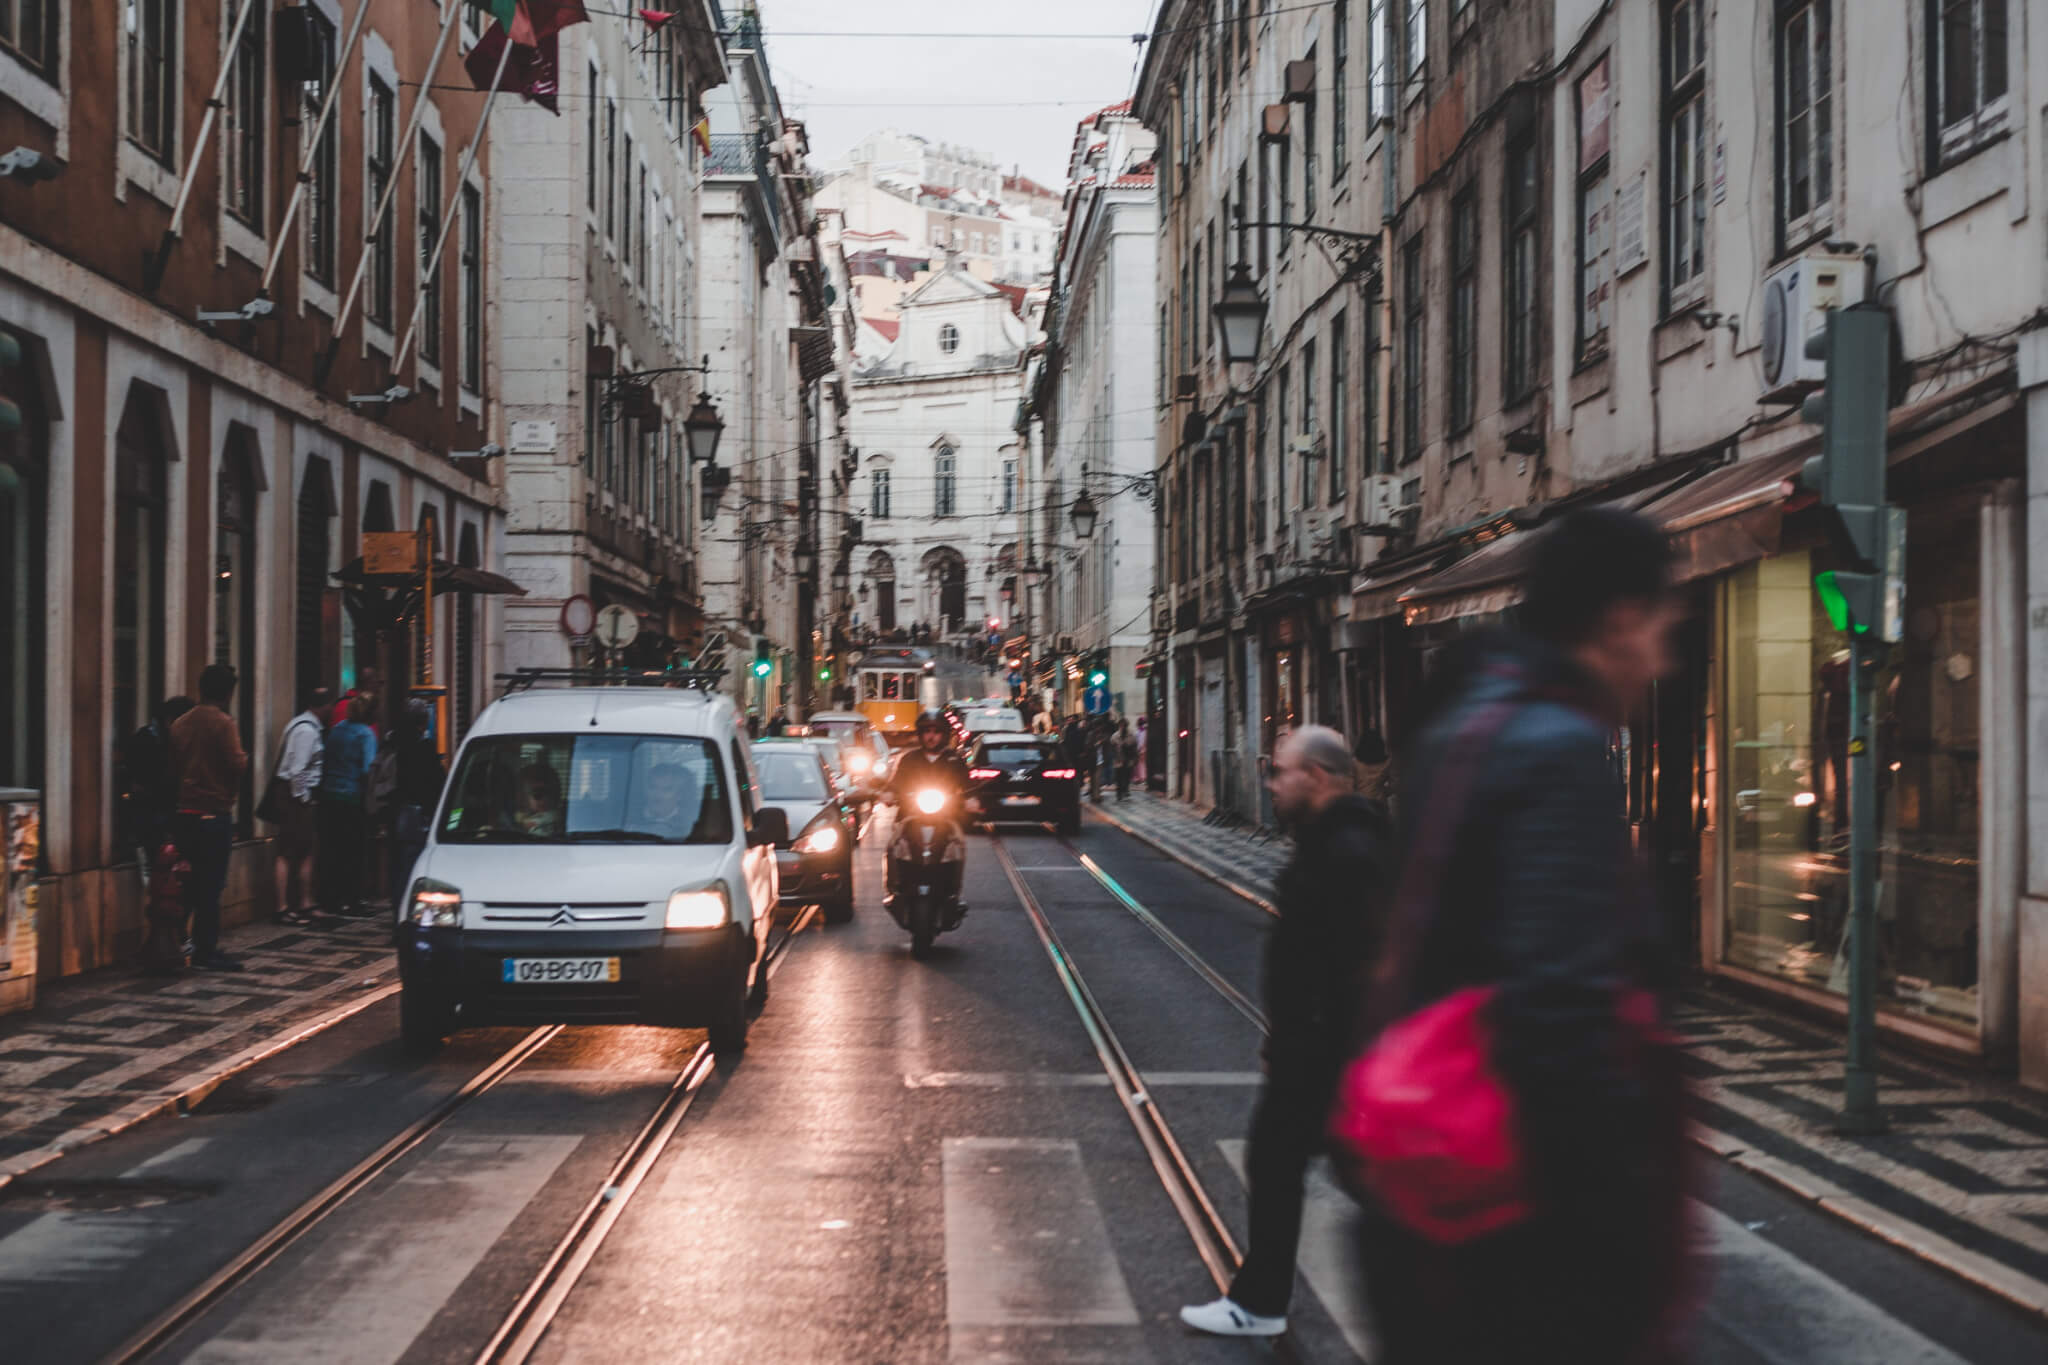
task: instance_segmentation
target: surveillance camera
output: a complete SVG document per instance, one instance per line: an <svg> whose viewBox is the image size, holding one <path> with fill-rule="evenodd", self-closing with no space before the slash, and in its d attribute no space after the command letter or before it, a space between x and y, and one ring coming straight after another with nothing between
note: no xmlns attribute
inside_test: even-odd
<svg viewBox="0 0 2048 1365"><path fill-rule="evenodd" d="M62 170L53 159L29 147L18 146L0 157L0 178L19 178L32 183L53 180Z"/></svg>

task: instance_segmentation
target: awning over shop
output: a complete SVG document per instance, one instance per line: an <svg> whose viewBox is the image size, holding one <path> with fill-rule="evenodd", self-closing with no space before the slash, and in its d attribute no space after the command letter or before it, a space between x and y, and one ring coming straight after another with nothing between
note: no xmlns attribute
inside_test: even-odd
<svg viewBox="0 0 2048 1365"><path fill-rule="evenodd" d="M1787 449L1717 469L1682 487L1642 509L1669 533L1675 557L1674 579L1682 583L1708 577L1777 553L1786 501L1786 484L1797 477L1811 446L1803 441Z"/></svg>
<svg viewBox="0 0 2048 1365"><path fill-rule="evenodd" d="M1400 609L1398 600L1401 594L1435 569L1441 556L1422 559L1372 574L1354 591L1351 615L1354 620L1365 621L1397 614Z"/></svg>
<svg viewBox="0 0 2048 1365"><path fill-rule="evenodd" d="M526 590L505 577L486 570L436 560L432 566L433 591L437 596L450 591L463 591L486 594L525 596ZM364 560L359 556L336 572L334 577L345 586L351 587L418 592L424 589L425 576L424 572L371 573L366 570Z"/></svg>
<svg viewBox="0 0 2048 1365"><path fill-rule="evenodd" d="M1411 626L1500 611L1520 600L1528 556L1535 537L1525 532L1511 532L1485 544L1463 559L1401 591L1397 599L1406 623Z"/></svg>

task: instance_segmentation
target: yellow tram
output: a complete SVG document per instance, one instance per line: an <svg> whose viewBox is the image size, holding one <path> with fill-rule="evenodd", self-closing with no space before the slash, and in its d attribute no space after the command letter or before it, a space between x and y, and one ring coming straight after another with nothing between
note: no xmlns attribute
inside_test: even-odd
<svg viewBox="0 0 2048 1365"><path fill-rule="evenodd" d="M936 709L939 703L935 653L928 647L878 646L867 649L851 672L856 697L855 708L892 744L910 743L920 710Z"/></svg>

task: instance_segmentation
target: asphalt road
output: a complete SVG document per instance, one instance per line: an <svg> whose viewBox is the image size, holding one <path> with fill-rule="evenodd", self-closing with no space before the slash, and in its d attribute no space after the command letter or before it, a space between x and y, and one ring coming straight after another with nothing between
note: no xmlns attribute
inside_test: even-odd
<svg viewBox="0 0 2048 1365"><path fill-rule="evenodd" d="M1271 1347L1187 1336L1175 1310L1216 1292L987 838L970 850L968 921L921 964L879 906L881 829L862 847L859 912L851 926L805 931L785 959L743 1062L707 1080L658 1160L571 1286L532 1358L545 1361L1212 1362L1269 1359ZM702 1035L584 1027L557 1034L166 1343L159 1360L377 1364L475 1359L667 1092ZM424 1064L398 1052L395 1008L378 1008L254 1070L188 1117L142 1125L0 1191L0 1348L9 1363L94 1361L227 1264L286 1213L441 1104L531 1030L465 1033ZM1098 822L1069 844L1041 830L1006 831L1002 841L1227 1224L1242 1237L1241 1143L1257 1091L1259 1031L1081 864L1084 854L1238 990L1254 998L1265 915ZM1716 1278L1699 1334L1699 1361L1841 1364L2048 1361L2048 1327L1739 1174L1723 1171L1700 1213ZM1324 1181L1312 1191L1291 1346L1302 1362L1368 1359L1370 1332L1345 1255L1345 1202Z"/></svg>

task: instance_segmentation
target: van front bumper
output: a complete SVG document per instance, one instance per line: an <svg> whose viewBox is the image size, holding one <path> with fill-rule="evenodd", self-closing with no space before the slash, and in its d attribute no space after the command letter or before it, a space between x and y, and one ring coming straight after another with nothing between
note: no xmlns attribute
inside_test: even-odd
<svg viewBox="0 0 2048 1365"><path fill-rule="evenodd" d="M494 1024L614 1023L677 1027L707 1027L751 964L754 941L736 925L714 930L682 931L657 930L512 932L406 927L398 935L401 975L406 991L422 991L439 1005L453 1010L460 1027ZM511 958L618 958L619 980L568 983L524 984L504 981L504 963Z"/></svg>

